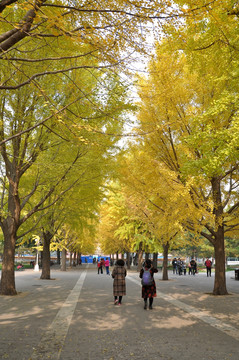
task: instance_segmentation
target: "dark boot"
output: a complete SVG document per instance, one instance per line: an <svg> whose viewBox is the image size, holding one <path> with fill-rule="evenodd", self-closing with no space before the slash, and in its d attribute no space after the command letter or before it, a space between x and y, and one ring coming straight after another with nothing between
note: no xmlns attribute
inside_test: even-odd
<svg viewBox="0 0 239 360"><path fill-rule="evenodd" d="M152 309L153 299L154 298L150 298L149 301L149 309Z"/></svg>

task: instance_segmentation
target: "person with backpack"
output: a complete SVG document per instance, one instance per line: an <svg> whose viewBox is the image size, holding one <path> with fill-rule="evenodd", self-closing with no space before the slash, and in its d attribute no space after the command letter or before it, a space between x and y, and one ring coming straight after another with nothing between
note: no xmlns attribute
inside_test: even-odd
<svg viewBox="0 0 239 360"><path fill-rule="evenodd" d="M152 266L152 263L150 259L145 260L145 267L141 269L139 277L143 280L141 280L142 286L142 297L144 300L144 308L146 311L147 307L147 300L149 297L149 309L152 309L153 299L157 296L156 293L156 285L154 279L154 273L158 273L158 270Z"/></svg>

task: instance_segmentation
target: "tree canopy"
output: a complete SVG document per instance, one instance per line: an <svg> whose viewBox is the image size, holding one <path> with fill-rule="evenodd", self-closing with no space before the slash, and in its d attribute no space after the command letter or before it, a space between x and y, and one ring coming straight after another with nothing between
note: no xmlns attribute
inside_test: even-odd
<svg viewBox="0 0 239 360"><path fill-rule="evenodd" d="M125 0L93 2L36 1L2 0L0 4L1 23L0 38L0 129L1 207L0 222L4 237L4 260L0 292L15 295L14 272L14 259L16 240L42 229L50 237L63 225L60 237L72 230L71 249L93 249L97 219L101 220L99 230L107 252L132 250L138 243L152 249L187 240L183 233L194 234L196 240L204 237L214 246L216 265L214 294L227 294L225 279L225 236L231 240L238 235L239 225L238 168L239 164L238 73L238 2L217 0L211 1L130 1ZM139 74L136 80L138 88L138 111L133 143L128 146L126 155L115 157L120 148L118 141L122 136L126 123L131 121L130 111L136 108L131 96L132 70L138 55L150 56L146 75ZM118 169L118 185L108 193L110 178L115 178ZM158 40L152 52L155 36Z"/></svg>

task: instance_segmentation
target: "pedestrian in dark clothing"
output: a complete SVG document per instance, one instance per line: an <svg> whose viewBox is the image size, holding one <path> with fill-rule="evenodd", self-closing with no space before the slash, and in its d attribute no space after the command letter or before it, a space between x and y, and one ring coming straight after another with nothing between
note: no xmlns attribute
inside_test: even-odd
<svg viewBox="0 0 239 360"><path fill-rule="evenodd" d="M157 296L156 291L156 285L154 279L154 273L157 273L158 271L157 269L152 266L152 263L150 259L149 259L145 261L145 267L141 269L139 277L142 279L142 297L144 300L144 309L147 309L147 300L149 297L149 309L152 309L153 299ZM144 282L144 273L147 273L145 272L149 272L151 277L149 285L144 285L143 280Z"/></svg>
<svg viewBox="0 0 239 360"><path fill-rule="evenodd" d="M113 286L114 304L117 305L121 305L122 299L123 296L126 295L126 285L125 278L127 274L126 268L124 266L125 264L123 259L118 259L120 260L117 260L116 264L113 269L112 274L112 278L114 279Z"/></svg>
<svg viewBox="0 0 239 360"><path fill-rule="evenodd" d="M173 274L175 274L176 273L177 275L177 260L175 257L172 262L173 270Z"/></svg>
<svg viewBox="0 0 239 360"><path fill-rule="evenodd" d="M211 271L212 263L210 259L209 261L208 257L205 262L205 264L207 271L207 277L209 277L210 276L211 278Z"/></svg>
<svg viewBox="0 0 239 360"><path fill-rule="evenodd" d="M182 261L179 257L177 261L177 266L178 274L181 275L182 275Z"/></svg>
<svg viewBox="0 0 239 360"><path fill-rule="evenodd" d="M185 276L186 274L186 263L182 261L182 271Z"/></svg>
<svg viewBox="0 0 239 360"><path fill-rule="evenodd" d="M197 264L195 260L193 258L190 262L192 271L192 274L195 275L197 271Z"/></svg>

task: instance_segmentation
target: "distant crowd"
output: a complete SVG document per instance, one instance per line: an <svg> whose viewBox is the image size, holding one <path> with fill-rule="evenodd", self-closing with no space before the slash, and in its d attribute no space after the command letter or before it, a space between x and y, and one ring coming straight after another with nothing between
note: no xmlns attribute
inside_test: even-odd
<svg viewBox="0 0 239 360"><path fill-rule="evenodd" d="M178 259L175 257L172 262L173 270L173 274L184 275L182 274L186 275L187 271L187 267L188 269L188 275L194 275L198 273L197 264L196 260L195 259L191 259L188 264L179 258ZM212 261L208 258L207 258L205 262L205 266L207 270L207 277L211 276Z"/></svg>

